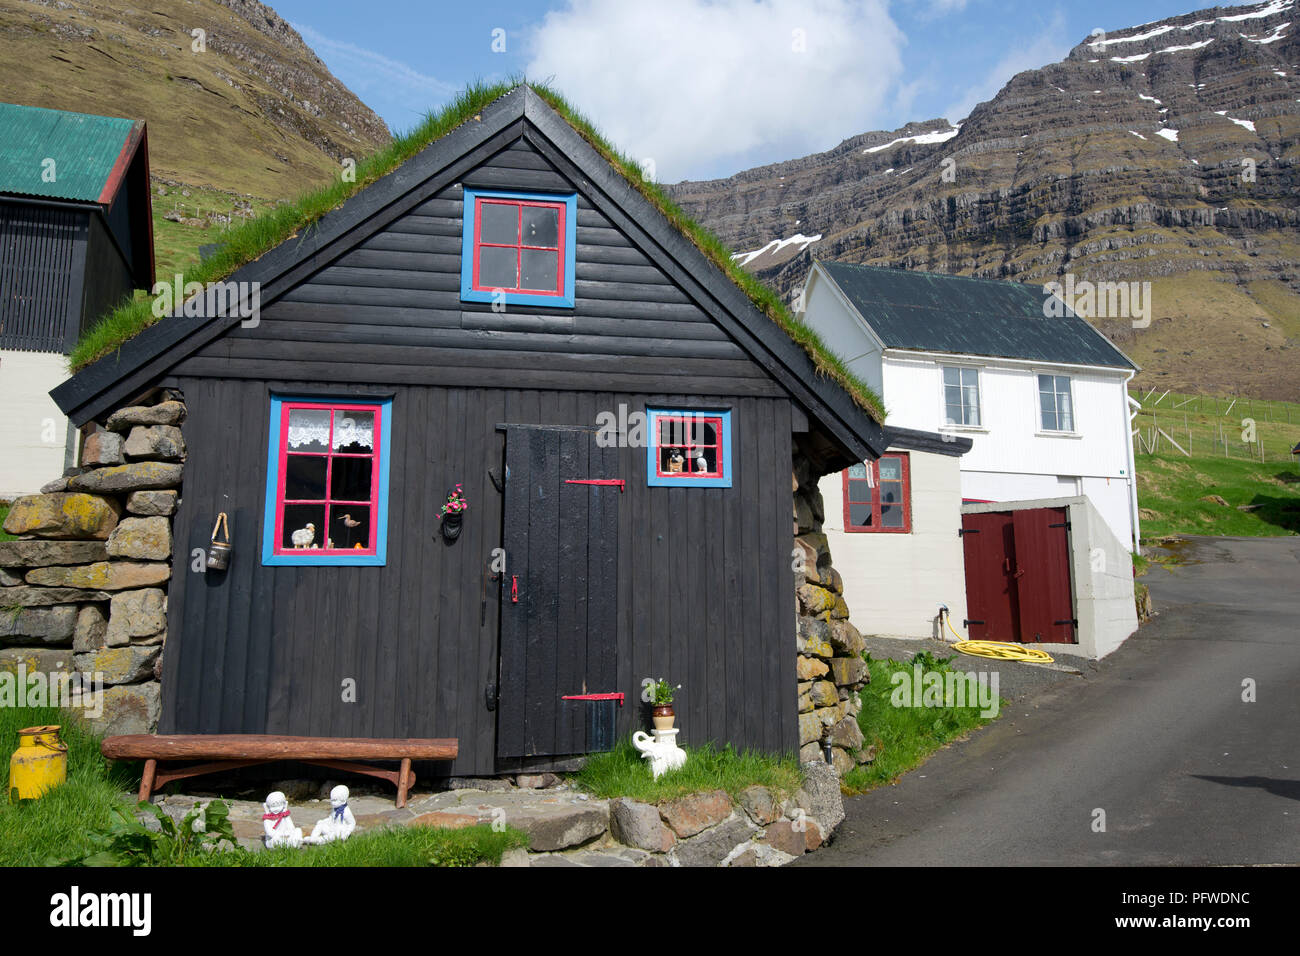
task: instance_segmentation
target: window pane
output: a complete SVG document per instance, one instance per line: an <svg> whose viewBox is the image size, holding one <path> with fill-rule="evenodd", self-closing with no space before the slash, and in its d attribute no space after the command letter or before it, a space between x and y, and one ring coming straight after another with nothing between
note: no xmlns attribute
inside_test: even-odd
<svg viewBox="0 0 1300 956"><path fill-rule="evenodd" d="M323 533L324 525L324 505L285 505L281 548L294 550L322 548L327 536Z"/></svg>
<svg viewBox="0 0 1300 956"><path fill-rule="evenodd" d="M552 291L558 291L558 252L524 249L521 254L522 272L519 288Z"/></svg>
<svg viewBox="0 0 1300 956"><path fill-rule="evenodd" d="M1054 376L1040 374L1038 377L1039 388L1040 392L1050 392L1054 391Z"/></svg>
<svg viewBox="0 0 1300 956"><path fill-rule="evenodd" d="M1064 431L1073 431L1072 404L1067 382L1058 394L1057 399L1058 416L1060 429Z"/></svg>
<svg viewBox="0 0 1300 956"><path fill-rule="evenodd" d="M944 374L944 382L945 386L953 386L955 387L960 385L960 369L946 366L943 370Z"/></svg>
<svg viewBox="0 0 1300 956"><path fill-rule="evenodd" d="M1045 430L1057 430L1057 419L1055 405L1054 395L1050 393L1040 393L1040 403L1042 419L1042 425Z"/></svg>
<svg viewBox="0 0 1300 956"><path fill-rule="evenodd" d="M533 206L524 206L522 212L523 244L537 246L558 247L558 209Z"/></svg>
<svg viewBox="0 0 1300 956"><path fill-rule="evenodd" d="M870 503L859 504L855 503L850 503L849 510L850 524L854 527L868 527L872 526L872 509Z"/></svg>
<svg viewBox="0 0 1300 956"><path fill-rule="evenodd" d="M848 471L850 479L867 479L866 466L862 463L851 465Z"/></svg>
<svg viewBox="0 0 1300 956"><path fill-rule="evenodd" d="M336 451L362 454L374 451L374 431L375 413L370 411L350 410L340 410L335 413L332 448Z"/></svg>
<svg viewBox="0 0 1300 956"><path fill-rule="evenodd" d="M519 209L518 205L482 202L479 207L480 222L479 227L479 240L485 243L501 243L514 245L519 243Z"/></svg>
<svg viewBox="0 0 1300 956"><path fill-rule="evenodd" d="M674 447L661 449L659 458L661 472L673 474L678 474L686 471L686 461L683 449Z"/></svg>
<svg viewBox="0 0 1300 956"><path fill-rule="evenodd" d="M681 445L686 443L685 421L679 419L660 419L659 429L660 433L659 445Z"/></svg>
<svg viewBox="0 0 1300 956"><path fill-rule="evenodd" d="M897 504L882 503L881 510L881 526L888 528L901 528L904 524L904 515L901 503Z"/></svg>
<svg viewBox="0 0 1300 956"><path fill-rule="evenodd" d="M372 458L357 458L339 457L334 459L331 475L331 499L338 501L369 501L371 496Z"/></svg>
<svg viewBox="0 0 1300 956"><path fill-rule="evenodd" d="M878 462L879 477L882 482L889 481L899 481L902 477L902 469L901 460L896 458L881 457Z"/></svg>
<svg viewBox="0 0 1300 956"><path fill-rule="evenodd" d="M321 456L288 455L286 463L285 490L284 500L322 500L326 497L325 492L327 457Z"/></svg>
<svg viewBox="0 0 1300 956"><path fill-rule="evenodd" d="M945 403L951 407L960 407L962 403L962 389L958 386L955 385L951 386L945 386Z"/></svg>
<svg viewBox="0 0 1300 956"><path fill-rule="evenodd" d="M299 408L290 410L287 444L290 451L325 451L329 439L330 409L319 409Z"/></svg>
<svg viewBox="0 0 1300 956"><path fill-rule="evenodd" d="M850 480L848 493L850 501L855 502L865 502L869 503L872 499L872 488L869 482L865 480Z"/></svg>
<svg viewBox="0 0 1300 956"><path fill-rule="evenodd" d="M978 388L978 370L974 368L961 368L963 386L974 388Z"/></svg>
<svg viewBox="0 0 1300 956"><path fill-rule="evenodd" d="M366 506L333 506L332 510L330 542L335 549L367 549L370 543L370 509Z"/></svg>
<svg viewBox="0 0 1300 956"><path fill-rule="evenodd" d="M687 470L693 473L717 473L717 448L709 448L693 448L690 453L691 457L688 461L689 468Z"/></svg>
<svg viewBox="0 0 1300 956"><path fill-rule="evenodd" d="M487 288L513 289L518 287L517 261L518 251L513 248L485 247L480 247L479 272L479 286Z"/></svg>

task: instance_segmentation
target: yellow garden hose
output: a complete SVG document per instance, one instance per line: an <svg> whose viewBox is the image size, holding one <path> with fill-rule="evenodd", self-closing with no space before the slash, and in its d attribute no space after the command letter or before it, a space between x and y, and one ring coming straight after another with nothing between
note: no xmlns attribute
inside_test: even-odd
<svg viewBox="0 0 1300 956"><path fill-rule="evenodd" d="M1052 663L1055 659L1045 652L1033 647L1028 647L1017 643L981 640L962 640L952 645L955 650L969 655L995 659L1036 663Z"/></svg>

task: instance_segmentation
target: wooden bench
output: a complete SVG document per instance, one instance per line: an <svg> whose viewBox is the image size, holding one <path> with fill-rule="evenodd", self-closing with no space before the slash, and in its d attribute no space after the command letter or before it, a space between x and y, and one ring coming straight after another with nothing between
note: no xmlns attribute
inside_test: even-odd
<svg viewBox="0 0 1300 956"><path fill-rule="evenodd" d="M148 800L154 789L172 781L235 768L281 760L290 760L387 780L397 787L396 807L403 808L416 778L411 768L412 760L453 760L458 754L458 739L337 738L244 734L214 735L125 735L108 737L101 743L101 752L108 759L143 759L145 763L139 791L139 800ZM390 771L355 761L399 760L399 769ZM203 763L164 770L161 762L207 760Z"/></svg>

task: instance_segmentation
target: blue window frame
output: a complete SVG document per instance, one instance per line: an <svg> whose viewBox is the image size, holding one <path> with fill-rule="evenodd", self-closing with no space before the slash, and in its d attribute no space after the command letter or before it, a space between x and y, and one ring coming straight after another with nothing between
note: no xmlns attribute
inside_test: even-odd
<svg viewBox="0 0 1300 956"><path fill-rule="evenodd" d="M263 565L312 566L369 566L386 564L391 424L391 400L301 398L271 395L262 556Z"/></svg>
<svg viewBox="0 0 1300 956"><path fill-rule="evenodd" d="M731 411L724 410L648 408L647 464L648 484L652 486L683 487L732 487Z"/></svg>
<svg viewBox="0 0 1300 956"><path fill-rule="evenodd" d="M491 303L502 298L506 305L573 307L576 239L576 194L565 195L481 190L464 188L461 300Z"/></svg>

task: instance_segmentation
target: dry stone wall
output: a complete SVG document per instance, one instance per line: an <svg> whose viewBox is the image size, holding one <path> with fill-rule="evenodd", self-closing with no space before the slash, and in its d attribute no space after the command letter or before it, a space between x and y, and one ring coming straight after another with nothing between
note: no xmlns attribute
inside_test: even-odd
<svg viewBox="0 0 1300 956"><path fill-rule="evenodd" d="M80 707L97 731L106 734L154 732L160 712L160 674L167 633L167 590L172 576L172 519L180 500L185 450L182 426L187 411L179 394L162 389L140 403L116 410L82 439L81 465L43 487L40 494L19 498L11 507L3 528L19 540L0 542L0 670L27 676L26 702L34 702L28 689L43 686L49 703ZM45 675L33 684L31 674Z"/></svg>
<svg viewBox="0 0 1300 956"><path fill-rule="evenodd" d="M828 760L840 775L873 758L874 750L864 739L856 720L860 705L857 693L870 679L863 655L865 640L850 620L840 574L834 569L827 537L822 531L824 505L816 477L807 459L796 451L793 462L794 529L797 567L795 583L797 590L796 634L800 749L800 761Z"/></svg>

